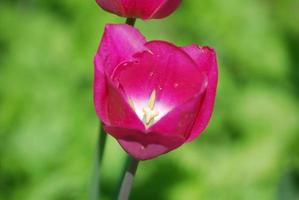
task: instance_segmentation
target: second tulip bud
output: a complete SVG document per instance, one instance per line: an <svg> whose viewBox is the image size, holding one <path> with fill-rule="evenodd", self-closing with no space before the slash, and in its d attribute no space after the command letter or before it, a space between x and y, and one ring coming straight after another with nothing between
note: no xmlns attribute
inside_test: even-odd
<svg viewBox="0 0 299 200"><path fill-rule="evenodd" d="M107 11L123 17L132 18L141 18L145 20L148 19L157 19L166 17L176 10L176 9L179 5L181 2L181 0L96 0L99 5L105 10Z"/></svg>

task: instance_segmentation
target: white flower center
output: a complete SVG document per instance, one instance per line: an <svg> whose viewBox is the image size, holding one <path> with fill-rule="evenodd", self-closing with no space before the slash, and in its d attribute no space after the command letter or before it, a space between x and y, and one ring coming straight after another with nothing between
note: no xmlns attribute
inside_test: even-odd
<svg viewBox="0 0 299 200"><path fill-rule="evenodd" d="M153 124L154 124L155 120L155 119L158 115L159 117L159 111L155 110L156 92L157 91L153 90L149 98L149 100L146 106L142 108L142 114L143 112L142 119L142 120L147 129L149 127ZM136 109L133 101L129 96L129 103L133 110L136 112Z"/></svg>

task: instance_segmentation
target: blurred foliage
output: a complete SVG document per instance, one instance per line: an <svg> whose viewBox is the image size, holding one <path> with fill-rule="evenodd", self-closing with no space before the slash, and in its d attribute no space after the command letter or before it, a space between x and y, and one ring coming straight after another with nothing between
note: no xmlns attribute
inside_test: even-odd
<svg viewBox="0 0 299 200"><path fill-rule="evenodd" d="M220 81L216 109L212 120L207 130L195 141L175 151L151 161L141 163L131 199L148 199L179 200L183 199L234 200L271 199L288 200L299 199L299 66L299 0L208 0L206 1L184 1L179 10L167 19L146 22L138 21L136 26L150 39L163 39L182 45L193 43L212 46L217 50L220 69ZM98 121L94 111L92 99L93 57L102 33L105 23L121 23L125 20L109 14L99 9L94 1L70 0L1 0L0 5L0 200L53 200L86 199L90 180L91 166L97 135ZM108 138L107 151L105 155L103 170L104 193L105 199L110 199L115 189L124 157L124 152L112 138Z"/></svg>

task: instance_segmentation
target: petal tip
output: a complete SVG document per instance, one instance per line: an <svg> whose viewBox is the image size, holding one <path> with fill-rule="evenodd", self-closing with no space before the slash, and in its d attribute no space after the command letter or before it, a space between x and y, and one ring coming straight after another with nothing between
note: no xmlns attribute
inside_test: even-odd
<svg viewBox="0 0 299 200"><path fill-rule="evenodd" d="M119 143L126 152L133 157L138 160L149 160L159 156L168 152L169 150L168 148L162 145L158 144L151 144L145 145L132 141L118 140Z"/></svg>

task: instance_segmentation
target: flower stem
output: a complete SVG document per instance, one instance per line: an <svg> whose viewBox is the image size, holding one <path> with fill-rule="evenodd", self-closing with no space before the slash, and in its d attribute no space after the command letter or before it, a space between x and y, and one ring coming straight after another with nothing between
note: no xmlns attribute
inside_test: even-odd
<svg viewBox="0 0 299 200"><path fill-rule="evenodd" d="M106 141L107 135L105 131L104 132L104 127L102 123L100 123L99 134L99 139L97 148L98 154L99 163L100 167L103 159L104 152Z"/></svg>
<svg viewBox="0 0 299 200"><path fill-rule="evenodd" d="M127 24L134 27L136 20L136 18L127 18L126 23Z"/></svg>
<svg viewBox="0 0 299 200"><path fill-rule="evenodd" d="M139 161L128 155L127 158L126 164L124 168L123 173L122 179L118 190L117 200L128 200L133 184L134 180L135 174L136 173Z"/></svg>
<svg viewBox="0 0 299 200"><path fill-rule="evenodd" d="M127 158L126 163L123 170L122 176L119 182L117 189L117 196L115 196L115 199L120 200L128 200L130 192L132 188L134 178L138 165L139 161L135 160L135 159L128 155ZM136 18L127 18L125 23L131 26L134 27L136 20Z"/></svg>
<svg viewBox="0 0 299 200"><path fill-rule="evenodd" d="M99 133L99 137L97 141L96 150L93 167L91 180L90 199L91 200L98 200L100 196L100 183L101 175L100 170L103 157L104 153L104 149L105 147L107 134L105 132L103 128L103 125L100 121Z"/></svg>

